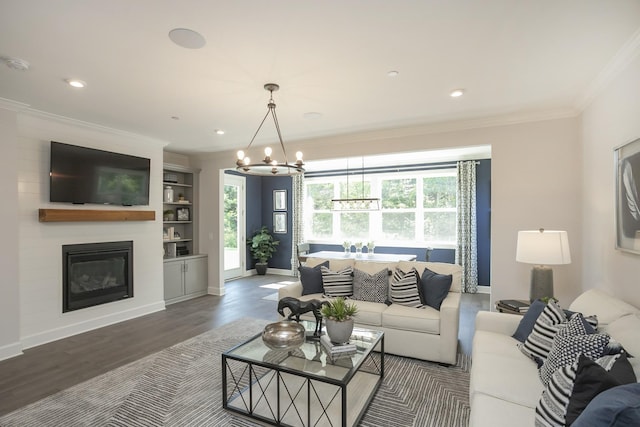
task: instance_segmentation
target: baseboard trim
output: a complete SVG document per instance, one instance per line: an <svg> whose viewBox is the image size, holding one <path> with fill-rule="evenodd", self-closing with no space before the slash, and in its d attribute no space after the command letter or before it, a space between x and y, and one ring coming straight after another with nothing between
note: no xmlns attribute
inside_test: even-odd
<svg viewBox="0 0 640 427"><path fill-rule="evenodd" d="M489 286L483 285L479 285L477 288L477 293L486 294L491 294L491 287Z"/></svg>
<svg viewBox="0 0 640 427"><path fill-rule="evenodd" d="M134 308L102 316L92 319L35 334L21 338L21 343L22 349L26 349L44 344L96 329L156 312L166 309L164 301L159 302L148 304L144 306Z"/></svg>
<svg viewBox="0 0 640 427"><path fill-rule="evenodd" d="M22 346L20 342L16 342L0 347L0 361L12 358L23 354L22 350Z"/></svg>

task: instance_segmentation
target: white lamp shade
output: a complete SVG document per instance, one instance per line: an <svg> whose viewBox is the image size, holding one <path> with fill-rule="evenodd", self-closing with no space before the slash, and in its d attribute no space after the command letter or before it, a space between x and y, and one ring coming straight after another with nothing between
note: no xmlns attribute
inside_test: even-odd
<svg viewBox="0 0 640 427"><path fill-rule="evenodd" d="M547 230L533 230L529 231L519 231L517 244L516 261L524 263L543 265L552 265L567 264L571 263L571 259L568 239L568 235L566 231Z"/></svg>

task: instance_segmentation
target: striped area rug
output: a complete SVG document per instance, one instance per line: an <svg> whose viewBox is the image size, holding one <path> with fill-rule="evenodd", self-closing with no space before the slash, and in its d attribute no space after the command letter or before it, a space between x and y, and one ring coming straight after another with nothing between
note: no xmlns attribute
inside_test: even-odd
<svg viewBox="0 0 640 427"><path fill-rule="evenodd" d="M221 353L261 331L267 321L245 318L208 332L63 391L1 417L0 427L93 426L128 427L147 426L257 426L253 422L222 409L221 374ZM470 358L459 355L457 367L443 367L437 364L388 355L385 359L385 379L361 421L360 426L467 426L469 414L468 391Z"/></svg>

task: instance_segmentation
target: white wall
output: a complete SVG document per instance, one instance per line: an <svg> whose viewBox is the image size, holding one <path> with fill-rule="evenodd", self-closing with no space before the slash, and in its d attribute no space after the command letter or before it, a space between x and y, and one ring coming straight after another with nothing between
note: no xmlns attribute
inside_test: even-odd
<svg viewBox="0 0 640 427"><path fill-rule="evenodd" d="M326 159L367 154L425 150L482 145L492 145L491 245L492 257L491 265L492 300L507 298L528 298L530 266L515 262L517 230L543 228L568 230L574 263L554 268L556 294L565 305L578 295L580 287L581 257L581 159L577 117L566 118L501 125L493 122L454 125L459 129L436 131L432 128L406 128L327 138L287 144L287 151L303 150L306 159ZM201 193L201 206L208 213L201 216L201 251L209 254L210 285L224 291L221 270L219 217L220 181L219 168L232 167L236 157L233 151L192 158L202 170L201 179L206 182Z"/></svg>
<svg viewBox="0 0 640 427"><path fill-rule="evenodd" d="M615 250L614 200L615 188L613 153L614 148L640 137L640 54L607 86L583 113L581 130L584 149L583 178L584 198L583 202L584 222L582 232L584 236L583 256L588 262L583 263L583 289L601 288L635 305L640 307L640 255L635 255Z"/></svg>
<svg viewBox="0 0 640 427"><path fill-rule="evenodd" d="M4 245L18 251L19 282L10 284L12 291L19 289L19 335L23 348L29 347L155 311L164 309L163 284L161 204L163 142L69 120L22 113L18 117L16 156L7 160L18 165L19 228L20 238ZM150 206L126 208L125 209L155 210L156 221L116 222L83 222L39 223L38 208L93 209L123 209L122 207L80 206L48 202L49 188L49 144L50 140L151 158ZM134 240L134 297L120 301L62 314L62 264L61 245L68 244L103 242L121 240Z"/></svg>
<svg viewBox="0 0 640 427"><path fill-rule="evenodd" d="M9 110L0 108L0 147L2 147L2 154L0 158L0 192L3 206L0 210L0 222L3 226L3 243L0 247L0 271L2 271L2 296L0 300L0 360L20 354L21 350L19 328L20 324L19 313L19 288L18 247L19 237L17 224L18 220L18 187L17 182L18 172L17 159L18 155L17 136L17 113Z"/></svg>

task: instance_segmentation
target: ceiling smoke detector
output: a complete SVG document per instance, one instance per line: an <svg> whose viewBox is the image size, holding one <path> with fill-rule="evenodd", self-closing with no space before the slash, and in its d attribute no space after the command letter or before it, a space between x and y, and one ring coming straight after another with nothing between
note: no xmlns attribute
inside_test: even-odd
<svg viewBox="0 0 640 427"><path fill-rule="evenodd" d="M21 71L26 71L29 69L30 65L28 62L19 58L2 58L2 59L8 67L14 70Z"/></svg>

